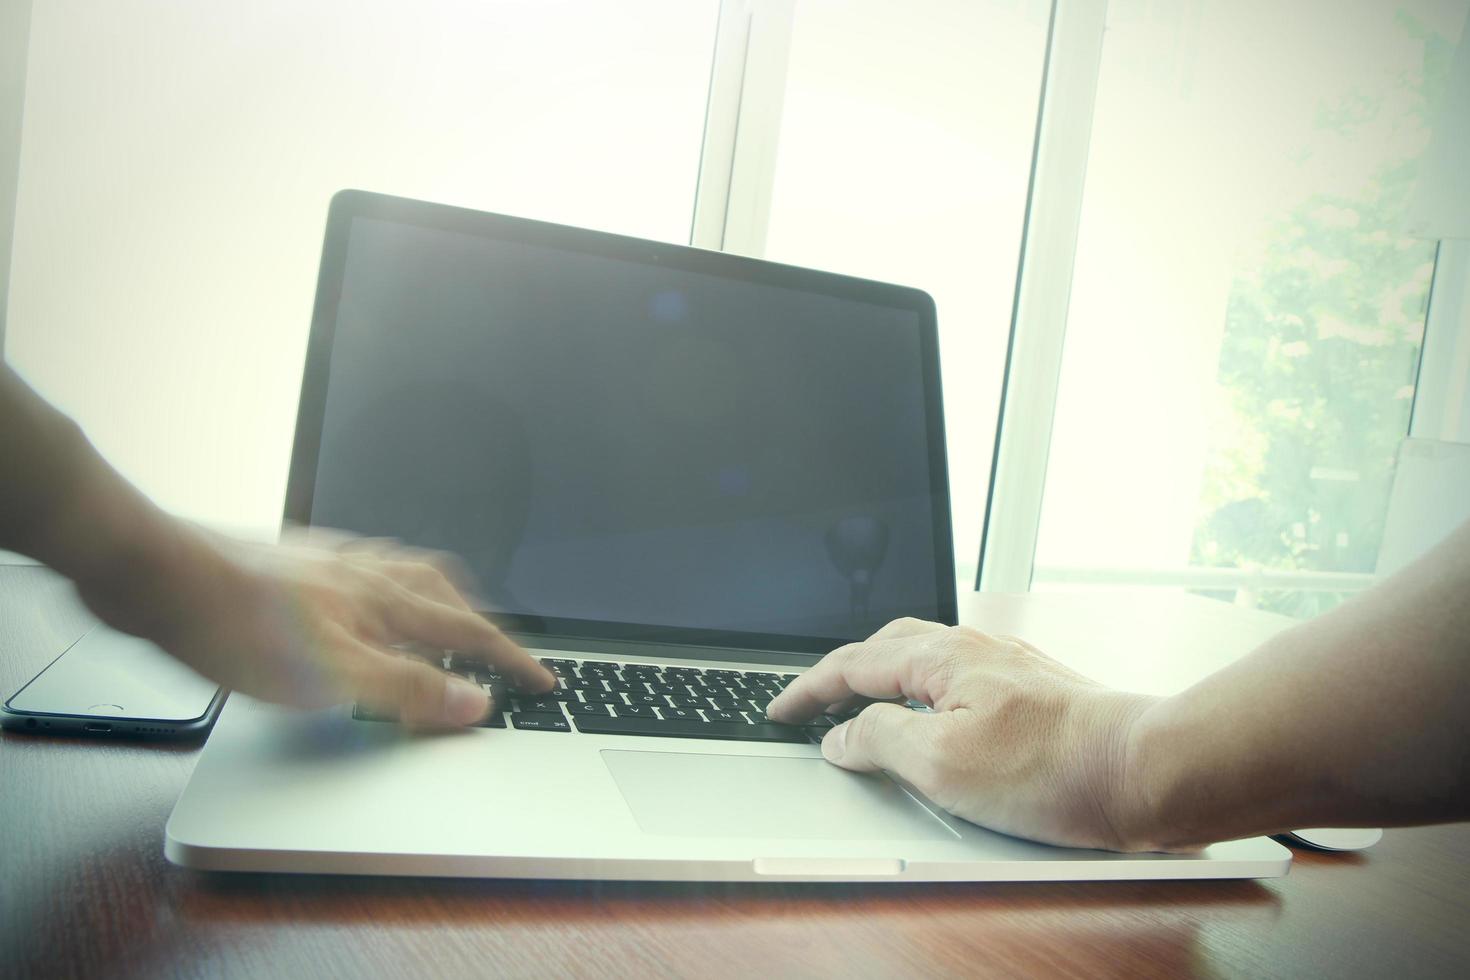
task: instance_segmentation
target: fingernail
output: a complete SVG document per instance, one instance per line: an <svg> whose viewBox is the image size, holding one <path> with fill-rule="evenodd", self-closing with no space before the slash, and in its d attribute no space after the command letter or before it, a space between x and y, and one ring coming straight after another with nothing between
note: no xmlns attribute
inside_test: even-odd
<svg viewBox="0 0 1470 980"><path fill-rule="evenodd" d="M839 762L845 753L845 744L848 725L845 723L832 728L823 739L821 746L824 757L833 762Z"/></svg>
<svg viewBox="0 0 1470 980"><path fill-rule="evenodd" d="M447 721L459 724L469 724L477 721L486 715L489 706L487 696L483 690L465 681L453 679L446 684L444 700L444 710Z"/></svg>

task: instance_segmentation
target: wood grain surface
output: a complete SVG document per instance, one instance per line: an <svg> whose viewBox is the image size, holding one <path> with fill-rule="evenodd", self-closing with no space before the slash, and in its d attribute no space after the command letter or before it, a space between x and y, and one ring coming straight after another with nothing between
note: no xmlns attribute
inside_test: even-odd
<svg viewBox="0 0 1470 980"><path fill-rule="evenodd" d="M573 883L210 874L175 868L162 855L162 826L197 757L196 748L10 735L0 739L0 976L275 977L636 976L640 977L853 976L1175 977L1180 976L1470 976L1470 825L1390 831L1380 845L1362 855L1299 854L1289 877L1270 881L914 885ZM0 687L7 696L85 630L89 621L63 583L41 568L0 567ZM1067 599L1051 595L1039 607L1053 616L1065 612Z"/></svg>

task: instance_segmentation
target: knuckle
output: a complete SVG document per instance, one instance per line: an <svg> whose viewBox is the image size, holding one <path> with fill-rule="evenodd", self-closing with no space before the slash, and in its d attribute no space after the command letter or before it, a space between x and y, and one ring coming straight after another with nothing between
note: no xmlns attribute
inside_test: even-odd
<svg viewBox="0 0 1470 980"><path fill-rule="evenodd" d="M957 626L947 630L937 642L940 650L954 659L971 663L986 658L1019 656L1026 652L1025 645L1013 637L991 635L973 627Z"/></svg>
<svg viewBox="0 0 1470 980"><path fill-rule="evenodd" d="M393 580L379 570L360 564L344 563L345 579L349 586L368 596L378 597L390 594L395 590L396 584Z"/></svg>
<svg viewBox="0 0 1470 980"><path fill-rule="evenodd" d="M415 575L423 580L436 583L446 582L447 578L444 568L438 560L431 556L425 555L417 558L409 564Z"/></svg>
<svg viewBox="0 0 1470 980"><path fill-rule="evenodd" d="M406 552L407 557L415 564L425 569L436 582L451 583L463 573L463 564L455 555L446 552L420 548L415 548Z"/></svg>
<svg viewBox="0 0 1470 980"><path fill-rule="evenodd" d="M943 681L947 682L956 680L976 665L978 650L974 642L964 635L947 632L934 641L931 651L932 662L931 671L934 676Z"/></svg>
<svg viewBox="0 0 1470 980"><path fill-rule="evenodd" d="M819 663L833 666L840 664L854 657L862 648L862 643L850 643L836 648L825 655Z"/></svg>
<svg viewBox="0 0 1470 980"><path fill-rule="evenodd" d="M1029 653L1031 648L1026 642L1015 636L1004 633L993 638L1001 653L1011 656L1019 656Z"/></svg>
<svg viewBox="0 0 1470 980"><path fill-rule="evenodd" d="M991 636L976 628L968 625L959 625L946 630L946 641L954 645L973 648L985 646L992 640Z"/></svg>

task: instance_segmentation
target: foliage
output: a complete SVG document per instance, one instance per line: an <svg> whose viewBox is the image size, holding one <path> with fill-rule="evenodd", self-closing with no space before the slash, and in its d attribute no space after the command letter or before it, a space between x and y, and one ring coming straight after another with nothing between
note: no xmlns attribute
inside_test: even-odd
<svg viewBox="0 0 1470 980"><path fill-rule="evenodd" d="M1232 284L1217 376L1222 398L1201 496L1201 517L1192 548L1193 564L1233 567L1368 572L1375 566L1399 442L1406 435L1434 258L1434 243L1408 238L1400 232L1416 176L1417 146L1384 147L1383 162L1357 193L1320 192L1301 202L1273 227L1260 261ZM1399 28L1424 46L1424 74L1399 78L1400 90L1386 98L1355 90L1319 110L1319 130L1351 140L1372 132L1384 114L1408 108L1413 125L1426 125L1431 112L1424 91L1439 91L1451 57L1449 41L1400 14ZM1312 615L1342 598L1335 594L1280 592L1260 596L1261 607L1299 616Z"/></svg>

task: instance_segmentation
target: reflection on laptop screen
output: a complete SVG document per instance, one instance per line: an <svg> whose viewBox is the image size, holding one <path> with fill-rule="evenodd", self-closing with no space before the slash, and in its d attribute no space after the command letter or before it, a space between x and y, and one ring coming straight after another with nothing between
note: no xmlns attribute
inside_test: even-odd
<svg viewBox="0 0 1470 980"><path fill-rule="evenodd" d="M535 617L806 637L861 638L898 615L939 619L934 500L926 423L918 316L915 312L749 281L358 216L352 222L332 347L311 522L455 552L468 562L493 609Z"/></svg>

